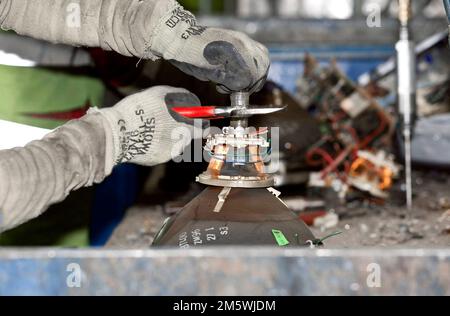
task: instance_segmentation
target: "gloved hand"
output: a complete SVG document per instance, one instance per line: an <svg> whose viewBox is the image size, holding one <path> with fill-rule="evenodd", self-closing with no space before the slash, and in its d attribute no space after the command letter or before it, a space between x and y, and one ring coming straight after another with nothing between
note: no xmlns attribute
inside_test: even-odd
<svg viewBox="0 0 450 316"><path fill-rule="evenodd" d="M156 55L170 61L181 70L203 81L211 81L217 83L219 92L248 91L253 92L261 89L266 79L270 65L269 54L265 46L253 40L243 33L217 28L208 28L197 24L195 16L185 10L175 1L169 1L171 5L155 27L149 43L149 49ZM162 5L160 0L157 5Z"/></svg>
<svg viewBox="0 0 450 316"><path fill-rule="evenodd" d="M186 39L182 38L185 33L178 34L184 29L176 30L170 30L166 26L166 33L174 32L178 35L172 35L170 45L166 43L168 37L163 35L155 38L155 47L167 48L162 50L162 56L184 72L203 81L211 81L217 84L218 92L227 93L242 91L256 92L261 89L267 78L270 63L267 48L261 44L252 40L246 35L242 33L228 30L212 28L204 29L201 34L190 36Z"/></svg>
<svg viewBox="0 0 450 316"><path fill-rule="evenodd" d="M192 121L182 117L170 110L171 107L185 105L195 106L200 105L198 98L186 90L162 86L149 89L126 98L111 109L93 109L81 119L68 122L45 137L41 140L32 142L23 148L0 151L0 232L17 226L43 213L50 205L64 200L72 190L102 182L117 163L128 162L151 166L165 162L180 154L193 137L202 138L202 124L194 126Z"/></svg>
<svg viewBox="0 0 450 316"><path fill-rule="evenodd" d="M152 166L164 163L180 155L186 146L190 144L193 138L203 138L203 128L207 127L207 121L193 120L183 117L170 109L179 106L201 106L199 99L193 94L184 89L165 86L158 86L133 95L126 98L112 108L100 110L92 109L90 113L100 113L108 122L109 126L106 130L107 143L111 141L111 151L107 145L106 161L107 167L126 162L130 162L146 166Z"/></svg>
<svg viewBox="0 0 450 316"><path fill-rule="evenodd" d="M210 28L198 25L195 16L185 10L174 0L19 0L0 0L0 26L4 29L12 29L18 33L53 42L78 46L101 47L108 50L113 50L124 55L155 59L161 57L171 62L185 72L202 80L216 82L220 92L244 91L256 91L261 88L266 78L270 63L267 49L261 44L254 41L242 33L222 29Z"/></svg>

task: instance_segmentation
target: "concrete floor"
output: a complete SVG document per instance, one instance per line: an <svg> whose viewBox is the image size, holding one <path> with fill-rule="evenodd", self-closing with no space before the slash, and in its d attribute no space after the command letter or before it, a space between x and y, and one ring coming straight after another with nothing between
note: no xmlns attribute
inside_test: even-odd
<svg viewBox="0 0 450 316"><path fill-rule="evenodd" d="M409 211L403 207L395 206L393 202L388 201L385 206L372 206L350 205L336 208L336 212L341 215L338 227L331 229L323 230L316 228L311 228L316 236L325 236L337 230L344 232L340 235L326 241L326 247L331 248L386 247L417 248L450 247L450 175L440 172L414 172L414 209Z"/></svg>

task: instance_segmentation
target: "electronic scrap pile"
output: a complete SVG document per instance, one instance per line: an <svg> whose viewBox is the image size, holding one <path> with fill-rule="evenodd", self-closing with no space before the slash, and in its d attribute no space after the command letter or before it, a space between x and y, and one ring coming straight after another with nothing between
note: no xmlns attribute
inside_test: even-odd
<svg viewBox="0 0 450 316"><path fill-rule="evenodd" d="M297 97L301 105L320 121L322 138L308 149L307 162L311 167L321 171L310 173L309 187L332 188L338 195L342 202L359 197L372 199L381 202L389 196L389 190L392 186L395 178L399 176L400 168L394 161L394 157L389 150L394 123L390 115L371 98L367 91L359 87L338 70L335 61L328 67L321 67L313 57L307 55L305 59L305 71L298 83Z"/></svg>

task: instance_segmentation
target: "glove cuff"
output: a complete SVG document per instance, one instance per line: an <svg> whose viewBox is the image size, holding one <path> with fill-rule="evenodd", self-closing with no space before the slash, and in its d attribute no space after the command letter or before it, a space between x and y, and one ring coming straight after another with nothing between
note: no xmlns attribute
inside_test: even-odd
<svg viewBox="0 0 450 316"><path fill-rule="evenodd" d="M177 59L179 54L186 54L184 47L189 38L193 36L201 35L206 28L197 24L196 16L187 10L176 1L170 0L171 3L168 7L167 13L162 16L159 21L153 29L150 37L149 48L154 54L167 60Z"/></svg>
<svg viewBox="0 0 450 316"><path fill-rule="evenodd" d="M92 115L97 115L102 118L101 123L105 132L105 174L107 175L111 174L112 170L116 166L117 155L119 144L119 135L117 130L117 126L113 126L113 122L117 122L117 118L119 113L115 113L113 108L100 110L96 107L89 109L87 114Z"/></svg>
<svg viewBox="0 0 450 316"><path fill-rule="evenodd" d="M104 157L105 161L104 172L105 176L110 175L115 165L115 143L114 145L115 139L114 132L115 130L106 116L111 115L104 112L106 110L100 110L96 107L93 107L88 110L87 115L92 116L96 116L100 119L98 123L103 127L105 138L105 152Z"/></svg>

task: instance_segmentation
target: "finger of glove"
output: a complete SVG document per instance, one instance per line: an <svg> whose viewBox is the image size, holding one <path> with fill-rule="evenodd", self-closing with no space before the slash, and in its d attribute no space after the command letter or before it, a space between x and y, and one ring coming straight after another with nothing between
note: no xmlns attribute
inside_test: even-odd
<svg viewBox="0 0 450 316"><path fill-rule="evenodd" d="M174 111L173 108L180 107L201 107L201 102L198 97L194 94L186 90L185 92L170 92L165 95L164 101L167 107L169 113L174 120L178 122L197 127L200 126L205 129L209 127L209 121L207 120L191 119L181 115ZM197 123L201 121L201 125Z"/></svg>

